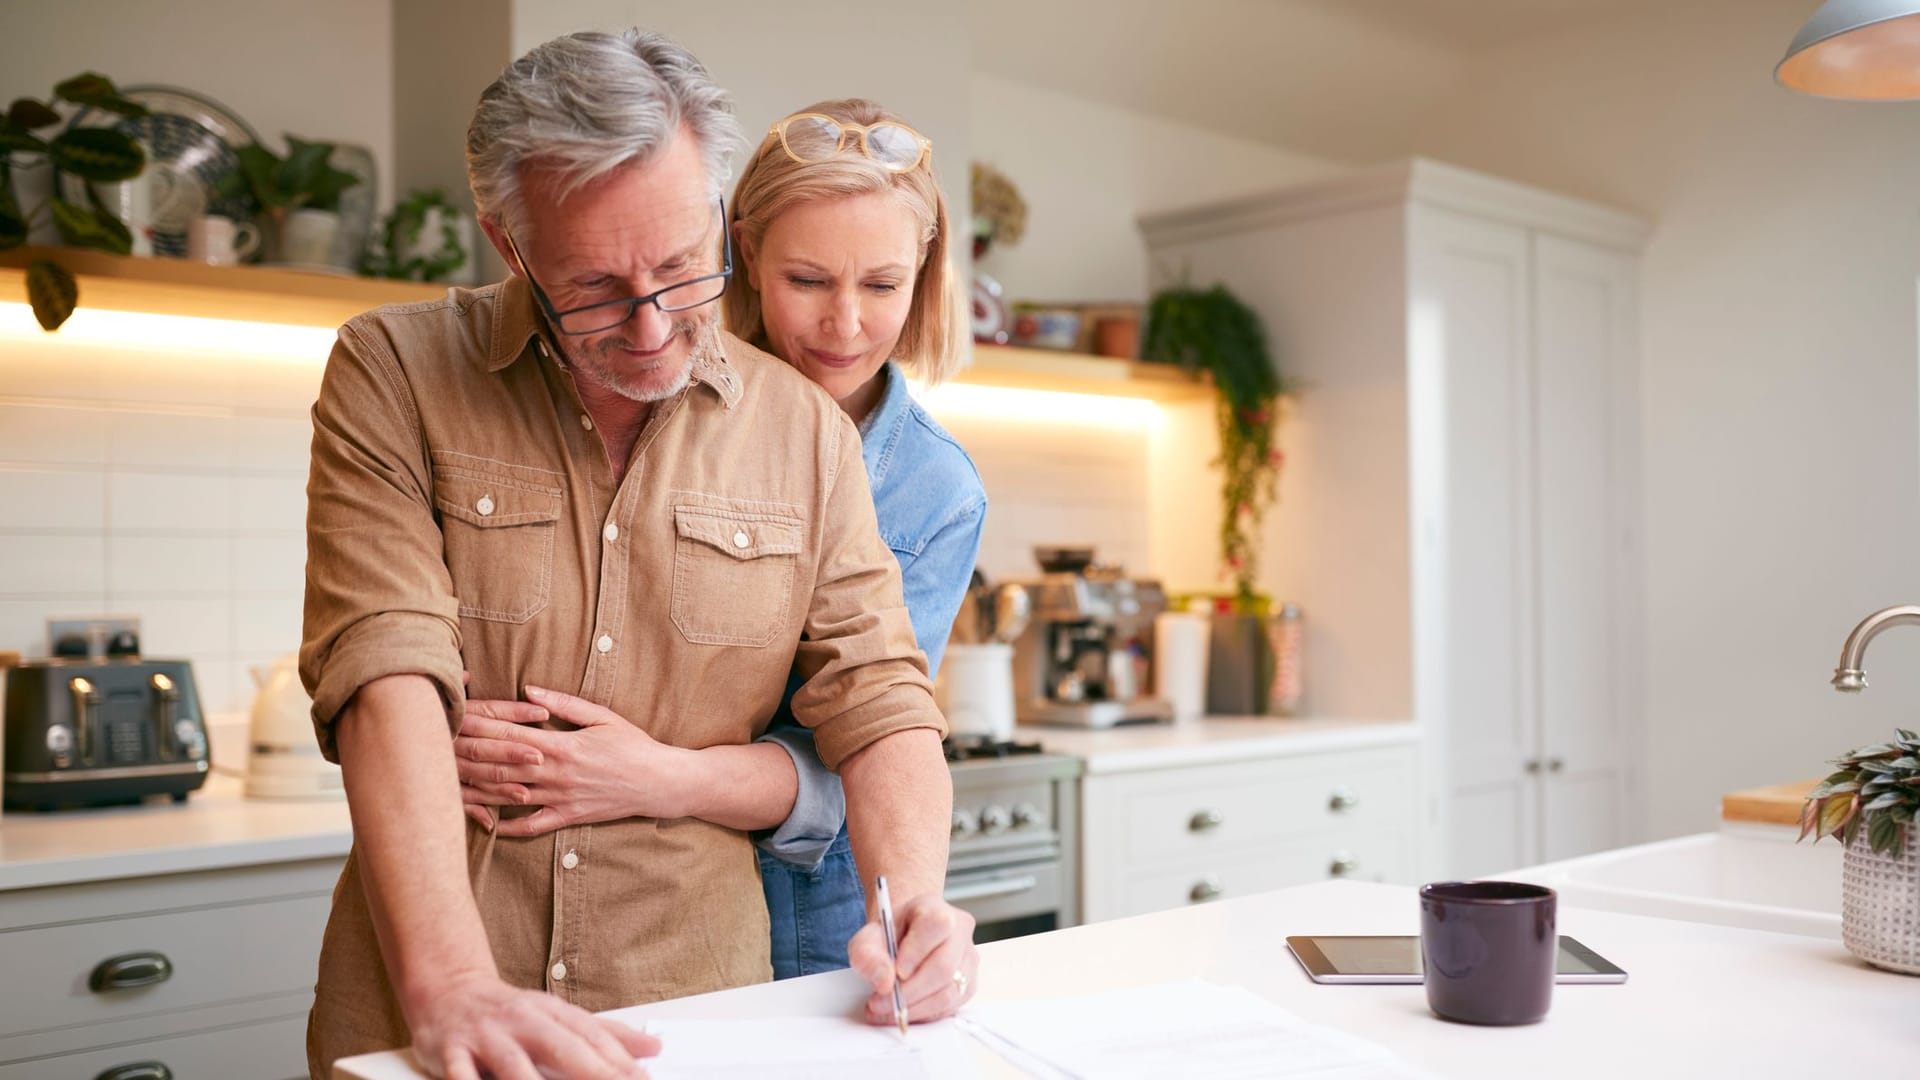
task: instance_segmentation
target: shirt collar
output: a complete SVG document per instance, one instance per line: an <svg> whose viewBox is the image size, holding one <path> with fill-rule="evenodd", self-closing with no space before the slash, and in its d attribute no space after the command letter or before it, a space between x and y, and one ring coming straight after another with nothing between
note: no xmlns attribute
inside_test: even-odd
<svg viewBox="0 0 1920 1080"><path fill-rule="evenodd" d="M492 374L501 371L525 355L536 339L549 354L558 356L552 335L525 279L514 273L501 284L496 299L496 323L484 369ZM725 354L738 342L731 334L720 332L718 336L719 347L712 356L695 356L691 367L690 380L712 387L729 410L738 403L742 390L738 373Z"/></svg>
<svg viewBox="0 0 1920 1080"><path fill-rule="evenodd" d="M881 368L881 376L887 380L886 389L880 401L857 426L863 441L863 462L870 477L877 483L883 473L882 464L889 457L892 445L897 439L912 406L906 379L896 364L890 360Z"/></svg>

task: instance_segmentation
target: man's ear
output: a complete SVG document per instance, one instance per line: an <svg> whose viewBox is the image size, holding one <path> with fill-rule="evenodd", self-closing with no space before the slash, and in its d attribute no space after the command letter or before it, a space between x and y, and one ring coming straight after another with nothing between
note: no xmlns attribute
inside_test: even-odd
<svg viewBox="0 0 1920 1080"><path fill-rule="evenodd" d="M489 217L481 217L479 223L485 235L511 273L525 277L525 269L514 256L507 242L505 229L496 219Z"/></svg>

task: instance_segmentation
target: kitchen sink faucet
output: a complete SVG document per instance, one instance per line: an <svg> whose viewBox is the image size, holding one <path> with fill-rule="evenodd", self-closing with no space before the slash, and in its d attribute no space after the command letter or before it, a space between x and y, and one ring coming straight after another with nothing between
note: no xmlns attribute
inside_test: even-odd
<svg viewBox="0 0 1920 1080"><path fill-rule="evenodd" d="M1840 661L1832 680L1833 687L1841 692L1856 693L1866 688L1867 682L1862 665L1865 651L1870 641L1884 630L1892 626L1904 624L1920 625L1920 605L1901 605L1886 608L1873 613L1860 622L1851 632L1844 643Z"/></svg>

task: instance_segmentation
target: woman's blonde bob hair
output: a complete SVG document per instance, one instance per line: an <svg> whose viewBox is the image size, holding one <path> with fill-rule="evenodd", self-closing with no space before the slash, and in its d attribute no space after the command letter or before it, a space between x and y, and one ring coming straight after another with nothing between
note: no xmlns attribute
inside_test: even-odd
<svg viewBox="0 0 1920 1080"><path fill-rule="evenodd" d="M909 310L893 355L923 382L935 385L955 373L963 361L958 352L956 303L949 260L950 226L946 204L933 172L930 155L911 170L896 173L867 158L855 146L826 161L800 163L784 151L777 134L766 137L746 164L729 207L729 226L738 247L758 246L773 221L790 208L807 203L889 191L913 213L921 228L920 259ZM722 301L725 321L730 331L759 348L769 348L759 296L746 273L736 273ZM905 121L877 104L860 98L821 102L797 112L815 113L857 125Z"/></svg>

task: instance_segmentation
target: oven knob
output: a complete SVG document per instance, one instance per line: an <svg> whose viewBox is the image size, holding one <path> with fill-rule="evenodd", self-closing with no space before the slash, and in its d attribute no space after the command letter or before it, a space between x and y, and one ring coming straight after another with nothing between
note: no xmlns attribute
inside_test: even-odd
<svg viewBox="0 0 1920 1080"><path fill-rule="evenodd" d="M978 823L971 812L964 810L956 809L952 816L951 833L954 838L964 837L978 830Z"/></svg>
<svg viewBox="0 0 1920 1080"><path fill-rule="evenodd" d="M1043 824L1043 818L1039 810L1032 804L1023 802L1015 805L1012 810L1012 823L1014 828L1018 829Z"/></svg>
<svg viewBox="0 0 1920 1080"><path fill-rule="evenodd" d="M979 825L981 832L990 834L1006 830L1010 823L1009 813L1005 808L993 805L989 805L981 810Z"/></svg>

